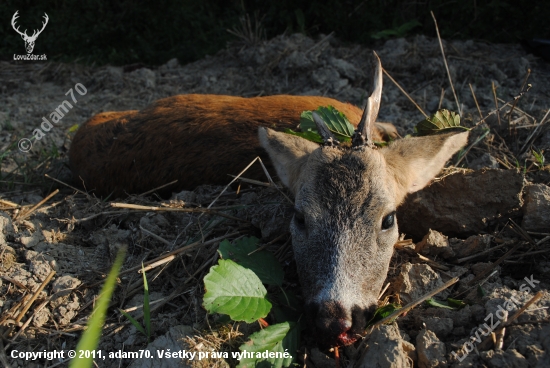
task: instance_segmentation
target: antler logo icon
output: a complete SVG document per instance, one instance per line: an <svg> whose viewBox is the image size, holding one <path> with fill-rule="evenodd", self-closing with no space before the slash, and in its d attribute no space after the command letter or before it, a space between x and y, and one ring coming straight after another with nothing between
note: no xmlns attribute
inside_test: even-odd
<svg viewBox="0 0 550 368"><path fill-rule="evenodd" d="M11 24L14 30L21 35L25 43L25 47L28 54L31 54L34 48L36 39L41 33L47 25L49 19L46 12L44 16L44 21L42 24L42 28L40 31L34 30L32 36L27 36L26 28L24 32L19 31L19 27L16 28L16 20L19 16L18 15L18 11L16 11L12 18Z"/></svg>

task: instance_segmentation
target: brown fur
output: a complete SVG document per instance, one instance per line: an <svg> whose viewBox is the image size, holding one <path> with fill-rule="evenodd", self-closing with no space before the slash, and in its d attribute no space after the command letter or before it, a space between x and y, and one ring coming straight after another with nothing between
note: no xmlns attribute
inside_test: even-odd
<svg viewBox="0 0 550 368"><path fill-rule="evenodd" d="M227 184L231 179L228 174L237 175L255 156L261 156L268 169L272 166L259 144L257 131L260 126L281 130L288 128L295 129L298 125L302 111L330 105L345 114L352 124L357 125L363 112L355 106L325 97L294 96L284 95L250 98L216 95L201 95L191 94L175 96L159 100L141 111L106 112L95 115L80 128L73 139L69 154L71 167L75 181L96 194L121 196L125 193L138 194L163 185L177 179L178 183L167 188L164 193L183 189L190 190L201 184ZM383 140L388 134L394 136L395 128L389 124L378 124L373 135L373 140ZM244 176L265 181L265 177L259 165L253 165Z"/></svg>

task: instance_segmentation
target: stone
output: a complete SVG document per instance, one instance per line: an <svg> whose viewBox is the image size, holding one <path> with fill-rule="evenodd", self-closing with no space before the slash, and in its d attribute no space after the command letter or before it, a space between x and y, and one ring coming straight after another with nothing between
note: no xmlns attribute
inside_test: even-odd
<svg viewBox="0 0 550 368"><path fill-rule="evenodd" d="M449 318L430 317L422 320L425 325L427 330L434 332L439 338L443 338L450 334L453 329L453 319Z"/></svg>
<svg viewBox="0 0 550 368"><path fill-rule="evenodd" d="M541 361L544 355L544 351L541 346L537 344L533 344L526 347L526 349L525 356L528 361L530 367L535 367L537 364L537 362Z"/></svg>
<svg viewBox="0 0 550 368"><path fill-rule="evenodd" d="M550 231L550 187L544 184L532 184L526 186L524 192L524 199L522 227L528 231L533 231L546 232Z"/></svg>
<svg viewBox="0 0 550 368"><path fill-rule="evenodd" d="M410 366L409 361L410 354L414 355L414 346L403 339L396 324L384 325L373 331L369 339L366 352L357 366L361 368L398 368Z"/></svg>
<svg viewBox="0 0 550 368"><path fill-rule="evenodd" d="M512 211L521 207L522 203L521 194L523 186L523 175L512 170L489 169L480 171L466 172L460 172L450 175L420 191L410 194L398 209L398 215L400 232L404 232L416 239L421 239L430 229L436 230L449 236L461 236L479 234L486 228L490 221L503 217Z"/></svg>
<svg viewBox="0 0 550 368"><path fill-rule="evenodd" d="M140 68L130 73L131 78L132 78L141 85L147 88L154 88L156 85L156 76L155 72L150 69L146 68Z"/></svg>
<svg viewBox="0 0 550 368"><path fill-rule="evenodd" d="M40 327L47 323L50 317L51 313L49 309L45 307L39 311L34 313L33 319L32 322L33 326L38 327Z"/></svg>
<svg viewBox="0 0 550 368"><path fill-rule="evenodd" d="M7 271L15 264L17 260L17 256L15 250L11 247L5 244L1 244L1 240L0 243L0 271Z"/></svg>
<svg viewBox="0 0 550 368"><path fill-rule="evenodd" d="M429 229L428 233L424 237L420 242L416 244L415 250L423 255L435 257L439 256L445 259L451 258L455 256L455 253L451 247L449 242L448 237L435 230Z"/></svg>
<svg viewBox="0 0 550 368"><path fill-rule="evenodd" d="M448 365L445 357L446 353L446 349L445 344L438 339L434 332L424 329L417 335L416 341L416 345L418 357L418 367L421 368L447 367Z"/></svg>
<svg viewBox="0 0 550 368"><path fill-rule="evenodd" d="M19 238L19 242L27 248L32 248L35 246L44 239L43 235L41 231L42 230L36 230L29 236L22 236Z"/></svg>
<svg viewBox="0 0 550 368"><path fill-rule="evenodd" d="M61 297L70 294L70 292L81 284L81 281L77 278L73 276L69 275L64 275L57 278L52 284L52 293L57 295L57 297Z"/></svg>
<svg viewBox="0 0 550 368"><path fill-rule="evenodd" d="M440 276L429 266L425 264L416 264L406 263L402 265L401 272L397 279L395 287L398 290L401 301L406 304L411 302L417 299L444 284L444 283ZM448 291L444 291L436 295L442 298L446 298Z"/></svg>
<svg viewBox="0 0 550 368"><path fill-rule="evenodd" d="M144 357L136 359L128 366L131 368L174 368L191 367L193 361L182 359L165 359L158 357L157 351L166 351L177 352L181 350L188 350L187 344L182 340L186 337L193 335L193 329L191 326L181 325L171 327L167 333L157 338L152 342L148 344L146 350L148 350L150 354L149 358Z"/></svg>
<svg viewBox="0 0 550 368"><path fill-rule="evenodd" d="M14 228L13 225L11 218L8 214L4 212L0 212L0 245L2 245L6 244L6 241L12 241L15 234Z"/></svg>
<svg viewBox="0 0 550 368"><path fill-rule="evenodd" d="M317 348L314 348L310 351L309 358L313 363L316 368L333 368L337 365L334 359L322 352Z"/></svg>
<svg viewBox="0 0 550 368"><path fill-rule="evenodd" d="M356 77L361 75L361 71L352 64L345 60L332 57L329 59L329 63L339 72L339 74L353 81Z"/></svg>
<svg viewBox="0 0 550 368"><path fill-rule="evenodd" d="M474 170L479 170L484 168L497 169L499 168L499 164L497 160L491 155L488 153L483 153L481 156L471 161L468 167Z"/></svg>
<svg viewBox="0 0 550 368"><path fill-rule="evenodd" d="M480 355L483 361L491 368L528 368L529 366L527 359L516 350L514 349L509 349L506 351L500 350L496 351L492 350L481 352Z"/></svg>
<svg viewBox="0 0 550 368"><path fill-rule="evenodd" d="M489 248L491 240L491 236L487 234L482 235L474 235L469 237L465 240L457 239L451 239L450 243L456 257L459 258L470 256L483 251Z"/></svg>
<svg viewBox="0 0 550 368"><path fill-rule="evenodd" d="M170 199L172 200L179 201L183 201L185 205L192 205L196 203L197 203L197 196L194 192L190 191L182 191L177 193L173 193Z"/></svg>
<svg viewBox="0 0 550 368"><path fill-rule="evenodd" d="M483 272L490 266L493 264L489 262L478 262L480 263L476 263L471 266L472 273L476 276L477 276ZM497 266L497 267L494 268L494 270L498 270L501 268Z"/></svg>

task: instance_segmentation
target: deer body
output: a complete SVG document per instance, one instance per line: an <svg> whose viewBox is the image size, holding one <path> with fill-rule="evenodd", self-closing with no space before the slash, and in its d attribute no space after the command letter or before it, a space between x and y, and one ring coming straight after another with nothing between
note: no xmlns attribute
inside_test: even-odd
<svg viewBox="0 0 550 368"><path fill-rule="evenodd" d="M237 173L265 148L279 177L295 198L294 215L290 227L295 258L304 296L306 314L321 346L347 345L358 339L376 307L378 295L386 276L394 244L399 239L395 211L407 194L422 189L436 176L451 156L467 143L468 132L397 140L378 150L372 143L381 138L381 127L376 125L382 90L382 71L380 62L376 56L377 62L373 92L362 115L356 107L321 98L281 96L246 99L224 96L186 95L160 100L151 107L140 112L135 111L100 114L90 120L79 130L72 143L70 159L76 180L102 193L125 190L136 192L150 189L180 177L188 188L207 182L227 183L226 173ZM322 146L299 137L272 130L296 126L301 112L330 104L341 110L356 127L352 148L341 148L315 112L313 116L324 142Z"/></svg>
<svg viewBox="0 0 550 368"><path fill-rule="evenodd" d="M165 98L140 111L107 112L98 114L86 122L77 132L72 142L69 155L75 183L81 183L89 191L106 196L114 192L115 196L130 194L140 194L178 179L176 184L165 189L165 193L182 189L191 190L202 184L226 185L231 179L228 174L237 175L254 157L263 156L268 166L269 162L258 140L258 127L262 126L280 130L288 128L294 129L298 126L301 113L305 110L314 110L321 106L331 105L345 114L354 125L358 124L362 112L358 107L329 98L282 95L252 98L212 95L196 95L190 94ZM383 140L383 134L394 135L395 128L390 124L381 124L376 132L376 140ZM254 165L246 173L246 177L266 181L265 175L259 165Z"/></svg>

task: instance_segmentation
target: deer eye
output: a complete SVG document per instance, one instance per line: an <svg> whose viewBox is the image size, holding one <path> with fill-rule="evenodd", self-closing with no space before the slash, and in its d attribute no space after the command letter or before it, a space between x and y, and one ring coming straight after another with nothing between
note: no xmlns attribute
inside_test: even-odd
<svg viewBox="0 0 550 368"><path fill-rule="evenodd" d="M302 212L295 208L294 213L294 221L295 221L297 225L302 226L302 227L305 226L305 221L303 212Z"/></svg>
<svg viewBox="0 0 550 368"><path fill-rule="evenodd" d="M384 217L384 218L382 221L382 230L387 230L394 226L395 220L395 211Z"/></svg>

